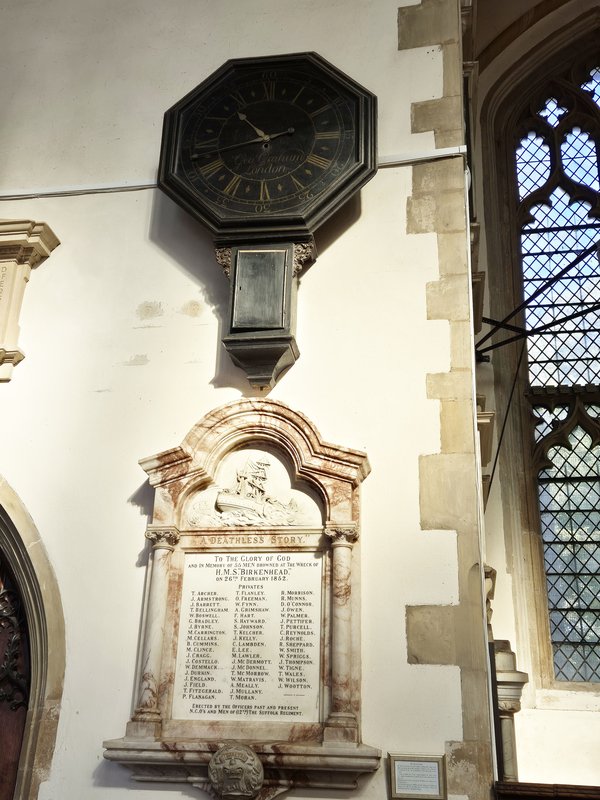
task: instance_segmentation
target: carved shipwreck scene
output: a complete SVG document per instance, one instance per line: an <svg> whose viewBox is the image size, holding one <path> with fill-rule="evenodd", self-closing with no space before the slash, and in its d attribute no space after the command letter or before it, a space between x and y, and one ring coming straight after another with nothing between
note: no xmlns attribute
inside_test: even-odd
<svg viewBox="0 0 600 800"><path fill-rule="evenodd" d="M318 527L322 525L322 514L315 497L311 496L308 485L301 491L292 488L290 476L281 460L272 450L244 448L227 456L219 467L214 484L194 494L187 503L184 515L184 525L190 528L207 527L264 526L307 526Z"/></svg>
<svg viewBox="0 0 600 800"><path fill-rule="evenodd" d="M140 461L155 491L153 519L145 534L151 543L134 712L123 738L105 742L105 757L129 766L137 780L187 783L218 797L271 797L296 785L315 788L354 788L361 773L374 771L379 765L380 751L361 742L360 725L359 486L370 470L365 453L324 443L308 418L272 400L241 400L211 412L192 429L181 446Z"/></svg>

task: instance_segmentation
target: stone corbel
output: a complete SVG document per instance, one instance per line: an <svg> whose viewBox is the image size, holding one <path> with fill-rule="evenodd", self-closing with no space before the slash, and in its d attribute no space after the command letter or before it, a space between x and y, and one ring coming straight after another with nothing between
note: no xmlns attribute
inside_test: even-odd
<svg viewBox="0 0 600 800"><path fill-rule="evenodd" d="M486 596L486 614L488 641L493 642L492 615L493 617L492 600L494 599L497 571L486 564L484 567L484 585Z"/></svg>
<svg viewBox="0 0 600 800"><path fill-rule="evenodd" d="M19 330L19 318L26 285L32 270L45 261L60 242L46 223L40 223L29 220L0 220L0 382L6 382L11 379L13 368L25 358L18 346Z"/></svg>

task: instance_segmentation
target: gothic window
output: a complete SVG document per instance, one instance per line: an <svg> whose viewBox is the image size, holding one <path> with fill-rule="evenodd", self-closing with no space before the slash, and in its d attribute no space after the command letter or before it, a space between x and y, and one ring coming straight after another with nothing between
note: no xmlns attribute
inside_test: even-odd
<svg viewBox="0 0 600 800"><path fill-rule="evenodd" d="M600 191L599 168L600 124L600 59L577 64L549 78L545 85L527 104L517 122L514 155L516 203L523 294L522 327L506 325L514 341L526 334L528 395L533 411L535 445L533 463L537 477L538 502L555 679L574 682L600 682L600 265L598 249L600 242Z"/></svg>

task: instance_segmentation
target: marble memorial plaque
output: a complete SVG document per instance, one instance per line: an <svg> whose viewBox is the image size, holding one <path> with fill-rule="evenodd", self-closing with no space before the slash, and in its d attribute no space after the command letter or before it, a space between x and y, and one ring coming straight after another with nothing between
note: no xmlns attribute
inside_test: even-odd
<svg viewBox="0 0 600 800"><path fill-rule="evenodd" d="M308 417L272 399L244 398L208 412L188 433L181 445L140 461L155 492L153 516L146 532L151 548L143 605L145 611L138 658L139 669L134 709L124 738L107 740L105 757L132 769L137 780L211 788L225 795L240 793L239 773L229 775L234 784L221 788L206 774L219 763L216 754L225 742L233 745L238 763L229 766L236 772L245 758L243 749L248 743L264 768L266 798L293 788L354 792L360 774L378 769L381 752L361 742L360 725L359 555L353 548L360 535L360 485L371 469L364 453L325 442Z"/></svg>
<svg viewBox="0 0 600 800"><path fill-rule="evenodd" d="M322 555L314 552L186 553L185 560L172 715L173 719L235 719L306 722L320 722L322 583Z"/></svg>

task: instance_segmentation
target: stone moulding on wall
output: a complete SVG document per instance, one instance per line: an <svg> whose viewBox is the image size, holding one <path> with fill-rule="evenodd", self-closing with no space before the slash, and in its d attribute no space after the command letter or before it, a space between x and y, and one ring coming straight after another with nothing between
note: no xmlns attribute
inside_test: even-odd
<svg viewBox="0 0 600 800"><path fill-rule="evenodd" d="M49 257L51 253L58 245L59 241L51 229L44 223L40 223L29 220L0 220L0 383L11 380L13 368L23 360L24 356L18 347L19 327L19 317L26 285L29 279L32 269L36 268Z"/></svg>
<svg viewBox="0 0 600 800"><path fill-rule="evenodd" d="M136 780L181 782L207 790L210 758L226 744L253 748L265 771L264 784L255 796L265 800L298 784L310 788L353 789L360 774L377 770L381 752L360 742L360 648L357 541L359 537L359 485L371 470L365 453L324 443L313 424L303 415L271 399L242 399L210 412L193 427L180 446L140 461L155 491L153 519L145 535L153 542L140 653L136 705L124 738L105 742L105 757L130 767ZM260 718L208 713L204 704L198 718L182 710L182 666L177 664L189 615L181 614L186 607L186 580L196 580L190 565L203 565L220 556L241 553L258 560L274 554L303 563L318 561L320 569L316 584L321 597L312 623L320 656L315 662L318 686L312 687L318 705L303 718ZM272 698L273 689L264 689L264 697Z"/></svg>

